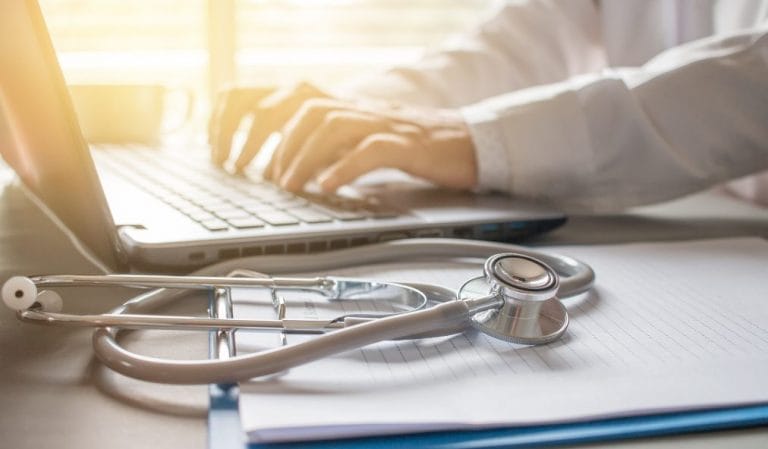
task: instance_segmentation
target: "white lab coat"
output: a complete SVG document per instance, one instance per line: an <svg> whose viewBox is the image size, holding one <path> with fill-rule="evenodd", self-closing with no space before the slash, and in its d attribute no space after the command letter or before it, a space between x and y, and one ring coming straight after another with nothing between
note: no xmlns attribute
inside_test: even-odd
<svg viewBox="0 0 768 449"><path fill-rule="evenodd" d="M480 188L507 192L518 196L548 202L569 211L609 211L674 198L714 184L768 168L768 0L531 0L506 2L476 30L429 54L417 64L393 69L354 86L357 95L401 100L421 105L461 108L468 122L476 150Z"/></svg>

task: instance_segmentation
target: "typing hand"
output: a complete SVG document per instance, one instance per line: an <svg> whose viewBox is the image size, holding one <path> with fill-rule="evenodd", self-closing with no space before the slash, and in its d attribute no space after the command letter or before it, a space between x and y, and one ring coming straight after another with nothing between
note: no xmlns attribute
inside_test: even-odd
<svg viewBox="0 0 768 449"><path fill-rule="evenodd" d="M212 161L218 165L222 165L229 159L232 148L233 137L245 117L253 114L253 122L241 152L234 164L238 170L248 165L256 155L270 134L280 130L284 125L308 99L328 97L325 93L308 84L303 83L293 87L280 89L253 87L236 87L224 90L219 95L209 122L209 143L212 149Z"/></svg>
<svg viewBox="0 0 768 449"><path fill-rule="evenodd" d="M395 168L447 187L467 189L475 186L477 177L474 149L467 126L457 111L405 107L382 102L354 102L332 98L314 87L305 84L297 88L267 93L263 92L230 90L224 106L217 109L211 134L215 161L222 164L229 155L231 136L247 113L255 113L254 123L244 148L235 165L240 169L250 162L271 132L279 130L283 136L263 176L288 190L299 192L310 179L316 178L321 188L329 193L376 168Z"/></svg>

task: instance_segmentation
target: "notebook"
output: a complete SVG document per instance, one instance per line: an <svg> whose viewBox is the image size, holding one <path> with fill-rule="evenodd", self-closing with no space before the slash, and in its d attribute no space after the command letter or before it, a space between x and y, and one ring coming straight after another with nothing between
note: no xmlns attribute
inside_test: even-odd
<svg viewBox="0 0 768 449"><path fill-rule="evenodd" d="M566 220L561 213L499 195L483 195L443 190L408 177L389 174L350 189L342 196L324 196L312 194L293 195L255 177L231 175L209 164L206 148L126 148L90 149L83 137L42 15L36 0L9 0L0 5L0 120L0 152L24 182L98 258L111 267L132 266L182 270L240 256L324 251L392 239L415 237L451 237L512 240L555 228Z"/></svg>
<svg viewBox="0 0 768 449"><path fill-rule="evenodd" d="M767 242L757 238L547 248L589 263L597 274L596 286L587 294L563 300L572 318L564 338L544 346L514 345L469 329L462 334L424 339L384 341L308 363L273 376L239 383L239 397L212 394L211 413L238 408L239 426L256 448L281 443L299 443L288 447L509 447L633 437L663 433L764 424L768 421L768 391L763 387L768 368L768 309L764 308ZM403 282L420 282L456 289L481 271L482 260L437 258L373 264L332 270L333 275ZM310 294L281 291L286 319L323 319L352 311L367 310L367 303L330 302ZM232 338L240 355L298 343L315 336L238 331ZM271 293L236 289L232 293L232 316L241 319L273 317ZM387 311L385 303L374 303L378 310ZM211 419L211 433L219 431Z"/></svg>

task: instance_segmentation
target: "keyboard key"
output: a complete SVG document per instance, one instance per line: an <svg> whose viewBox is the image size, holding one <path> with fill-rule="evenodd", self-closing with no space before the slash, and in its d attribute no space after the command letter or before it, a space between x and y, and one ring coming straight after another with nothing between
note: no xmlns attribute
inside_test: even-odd
<svg viewBox="0 0 768 449"><path fill-rule="evenodd" d="M194 220L200 222L208 220L211 220L216 218L214 215L208 212L201 210L197 210L199 211L189 212L185 214Z"/></svg>
<svg viewBox="0 0 768 449"><path fill-rule="evenodd" d="M262 212L257 214L259 218L272 225L278 226L294 224L298 224L299 223L298 219L284 212L280 211L275 211L271 212Z"/></svg>
<svg viewBox="0 0 768 449"><path fill-rule="evenodd" d="M211 231L221 231L229 229L227 223L222 220L216 219L209 219L211 220L206 220L199 223L207 229Z"/></svg>
<svg viewBox="0 0 768 449"><path fill-rule="evenodd" d="M247 218L252 216L249 213L241 209L236 208L232 207L233 208L219 210L215 211L215 215L225 220L241 218Z"/></svg>
<svg viewBox="0 0 768 449"><path fill-rule="evenodd" d="M233 201L237 206L247 210L251 208L255 209L262 208L262 210L267 207L271 209L275 209L275 207L256 199L249 198L241 201Z"/></svg>
<svg viewBox="0 0 768 449"><path fill-rule="evenodd" d="M201 205L202 208L210 212L217 213L220 211L225 211L230 210L236 207L230 203L220 199L217 203L214 203Z"/></svg>
<svg viewBox="0 0 768 449"><path fill-rule="evenodd" d="M169 203L178 210L185 214L189 215L189 214L197 212L202 210L197 206L185 200L180 200L176 202Z"/></svg>
<svg viewBox="0 0 768 449"><path fill-rule="evenodd" d="M247 204L241 206L242 208L251 213L258 215L265 212L279 212L279 210L274 206L270 204L262 203L253 203Z"/></svg>
<svg viewBox="0 0 768 449"><path fill-rule="evenodd" d="M179 195L177 193L164 189L165 188L156 187L153 192L150 190L156 197L165 202L172 201L179 199Z"/></svg>
<svg viewBox="0 0 768 449"><path fill-rule="evenodd" d="M297 208L309 205L309 201L307 199L299 197L295 197L293 198L282 200L275 204L282 209Z"/></svg>
<svg viewBox="0 0 768 449"><path fill-rule="evenodd" d="M273 190L265 185L259 184L254 184L252 185L243 187L243 190L249 195L257 197L261 195L266 195L270 194Z"/></svg>
<svg viewBox="0 0 768 449"><path fill-rule="evenodd" d="M333 221L331 217L317 210L310 207L304 207L302 208L296 208L286 209L286 213L287 212L294 216L298 218L302 221L308 223L320 223Z"/></svg>
<svg viewBox="0 0 768 449"><path fill-rule="evenodd" d="M236 218L228 219L227 222L233 226L239 229L253 228L262 227L264 226L264 222L254 217L247 217L245 218Z"/></svg>
<svg viewBox="0 0 768 449"><path fill-rule="evenodd" d="M231 202L240 206L247 204L251 204L258 200L254 200L254 199L239 192L231 195L219 195L226 198Z"/></svg>
<svg viewBox="0 0 768 449"><path fill-rule="evenodd" d="M265 202L278 202L293 198L294 195L286 191L276 189L276 188L265 183L266 184L253 185L247 188L246 192L253 197L261 200Z"/></svg>
<svg viewBox="0 0 768 449"><path fill-rule="evenodd" d="M222 204L226 204L228 203L224 200L222 198L210 195L203 195L205 196L188 197L189 200L198 205L202 207L207 209L218 206Z"/></svg>
<svg viewBox="0 0 768 449"><path fill-rule="evenodd" d="M368 217L369 214L363 210L348 210L336 208L332 208L327 206L314 205L316 206L312 206L321 212L329 215L334 218L344 221L360 220Z"/></svg>

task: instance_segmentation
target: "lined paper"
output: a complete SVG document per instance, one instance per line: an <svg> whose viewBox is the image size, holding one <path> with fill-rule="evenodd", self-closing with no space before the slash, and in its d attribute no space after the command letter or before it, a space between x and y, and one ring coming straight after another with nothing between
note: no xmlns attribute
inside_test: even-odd
<svg viewBox="0 0 768 449"><path fill-rule="evenodd" d="M599 278L593 292L565 301L572 321L563 339L545 346L531 347L506 343L472 330L462 334L421 340L384 342L296 368L277 377L242 383L240 404L242 424L252 441L283 441L449 429L559 422L723 405L749 404L768 401L764 379L768 377L768 243L757 238L708 241L555 248L551 249L589 262ZM480 274L480 262L463 261L386 264L336 271L334 275L432 283L458 289L464 281ZM289 317L308 318L337 313L318 298L287 292ZM271 306L253 292L237 291L235 317L270 316ZM276 335L239 332L238 352L249 352L283 344ZM343 303L344 312L383 305ZM289 335L288 344L312 337Z"/></svg>

